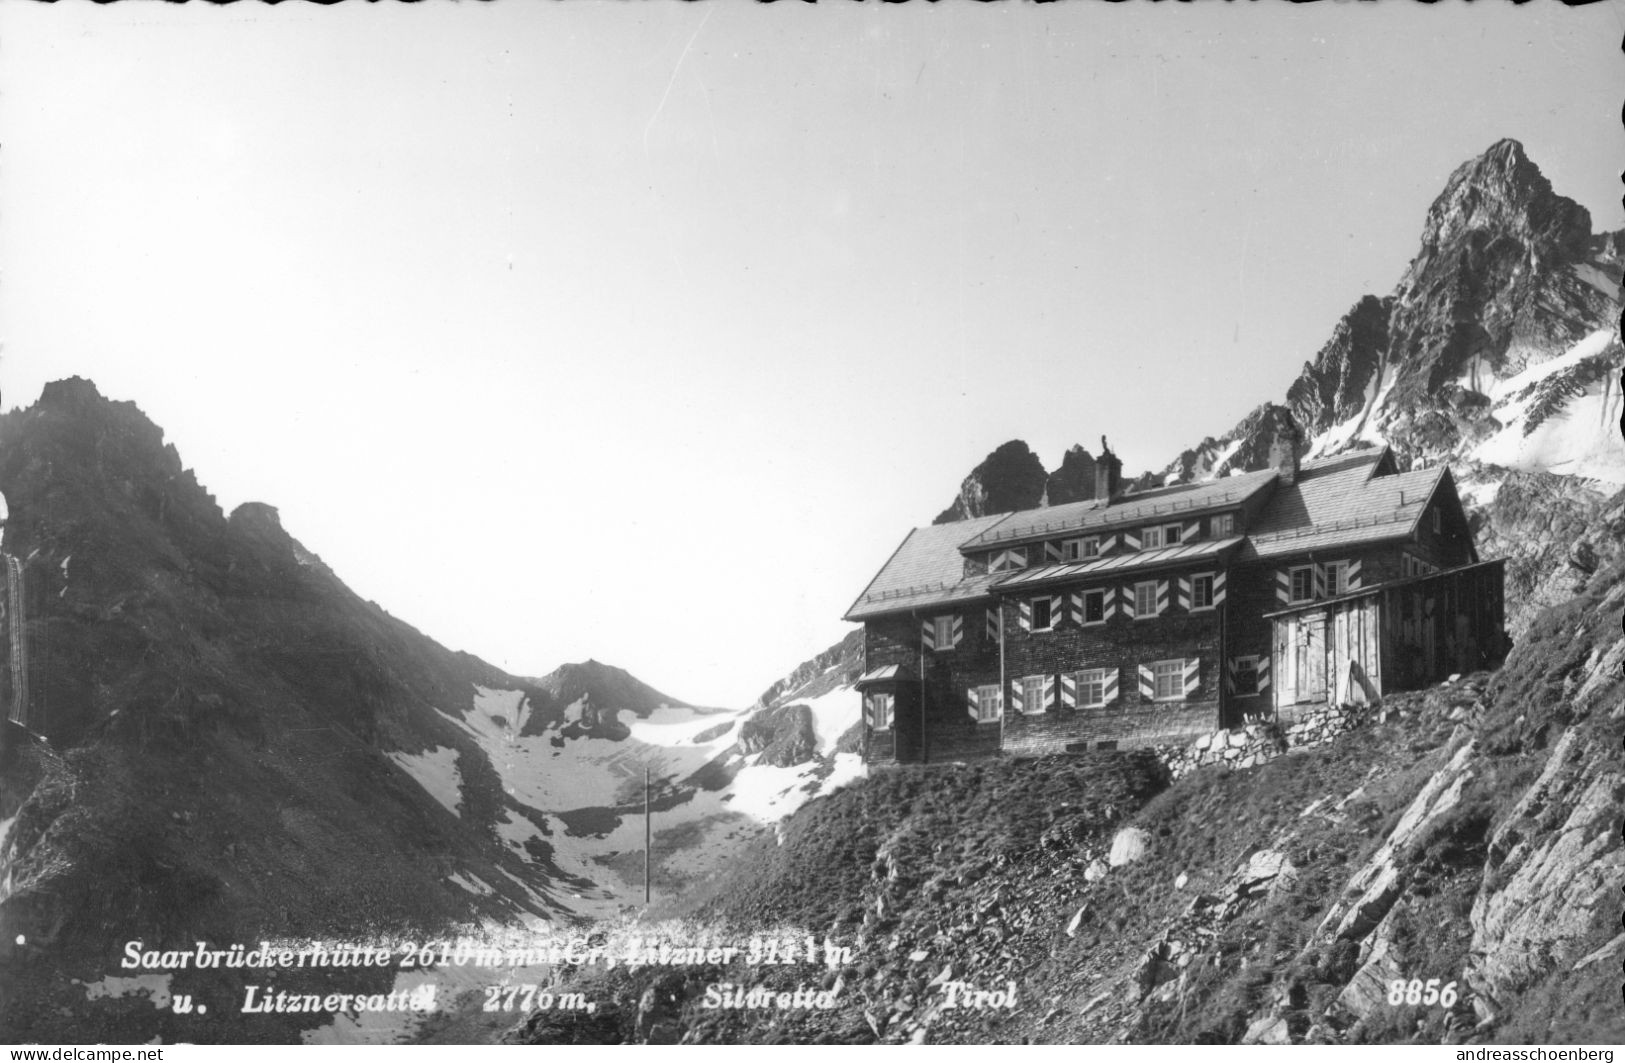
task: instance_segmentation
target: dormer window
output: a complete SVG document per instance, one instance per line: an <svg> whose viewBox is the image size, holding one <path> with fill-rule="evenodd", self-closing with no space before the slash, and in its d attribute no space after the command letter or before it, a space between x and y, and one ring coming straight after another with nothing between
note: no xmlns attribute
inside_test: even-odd
<svg viewBox="0 0 1625 1063"><path fill-rule="evenodd" d="M1163 528L1163 541L1165 546L1175 546L1180 544L1182 540L1182 529L1180 525L1176 524L1168 525Z"/></svg>
<svg viewBox="0 0 1625 1063"><path fill-rule="evenodd" d="M1062 542L1062 560L1068 562L1075 562L1094 558L1100 555L1100 540L1096 537L1083 538L1066 540Z"/></svg>
<svg viewBox="0 0 1625 1063"><path fill-rule="evenodd" d="M1164 544L1164 528L1156 526L1146 528L1141 531L1140 540L1141 550L1147 550L1161 548Z"/></svg>
<svg viewBox="0 0 1625 1063"><path fill-rule="evenodd" d="M1235 514L1230 513L1216 515L1209 518L1210 538L1220 538L1235 535Z"/></svg>

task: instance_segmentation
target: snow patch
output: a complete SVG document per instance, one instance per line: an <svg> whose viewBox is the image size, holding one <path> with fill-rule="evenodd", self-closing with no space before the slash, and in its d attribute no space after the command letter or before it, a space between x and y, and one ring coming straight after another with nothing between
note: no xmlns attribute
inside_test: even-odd
<svg viewBox="0 0 1625 1063"><path fill-rule="evenodd" d="M438 747L420 754L412 754L396 751L389 754L390 758L403 768L426 792L455 815L460 815L461 791L461 780L457 765L459 753L452 747Z"/></svg>
<svg viewBox="0 0 1625 1063"><path fill-rule="evenodd" d="M476 876L470 875L466 876L461 873L454 873L449 876L450 881L466 891L479 896L486 896L494 893L495 889Z"/></svg>
<svg viewBox="0 0 1625 1063"><path fill-rule="evenodd" d="M1615 337L1615 332L1610 329L1601 329L1593 332L1579 341L1566 352L1555 357L1526 368L1521 372L1496 384L1489 393L1492 400L1499 403L1558 371L1574 366L1585 359L1601 353L1606 350Z"/></svg>
<svg viewBox="0 0 1625 1063"><path fill-rule="evenodd" d="M1525 436L1522 403L1509 404L1510 423L1474 449L1471 456L1477 461L1523 471L1541 471L1625 485L1625 440L1617 430L1622 410L1619 390L1599 385L1541 422L1532 432Z"/></svg>
<svg viewBox="0 0 1625 1063"><path fill-rule="evenodd" d="M852 687L839 687L820 696L799 702L808 706L811 711L813 725L818 744L818 752L825 756L833 755L838 738L861 719L861 695Z"/></svg>

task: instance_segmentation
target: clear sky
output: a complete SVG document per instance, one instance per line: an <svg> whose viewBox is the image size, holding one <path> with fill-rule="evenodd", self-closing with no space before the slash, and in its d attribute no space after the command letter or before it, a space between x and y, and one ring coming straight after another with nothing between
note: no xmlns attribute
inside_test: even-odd
<svg viewBox="0 0 1625 1063"><path fill-rule="evenodd" d="M947 506L965 472L1004 439L1025 438L1052 468L1067 445L1109 437L1131 472L1159 466L1283 390L1360 294L1389 292L1415 251L1425 210L1453 168L1504 136L1517 137L1559 190L1590 208L1597 228L1621 227L1622 6L1490 5L855 4L475 3L208 6L202 4L0 4L0 390L7 407L32 403L46 380L77 374L148 412L225 507L263 500L358 592L443 642L524 675L595 656L688 701L735 707L846 631L840 615L907 531Z"/></svg>

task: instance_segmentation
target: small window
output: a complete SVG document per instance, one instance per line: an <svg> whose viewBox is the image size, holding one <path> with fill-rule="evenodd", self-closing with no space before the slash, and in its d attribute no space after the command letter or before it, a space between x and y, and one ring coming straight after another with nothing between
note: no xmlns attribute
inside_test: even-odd
<svg viewBox="0 0 1625 1063"><path fill-rule="evenodd" d="M1136 618L1157 616L1157 581L1147 581L1135 584L1134 610Z"/></svg>
<svg viewBox="0 0 1625 1063"><path fill-rule="evenodd" d="M1086 625L1105 623L1105 590L1089 590L1082 593L1083 614L1082 623Z"/></svg>
<svg viewBox="0 0 1625 1063"><path fill-rule="evenodd" d="M1163 543L1167 546L1175 546L1180 544L1182 540L1182 527L1177 524L1168 525L1163 528Z"/></svg>
<svg viewBox="0 0 1625 1063"><path fill-rule="evenodd" d="M1235 515L1230 513L1214 515L1209 519L1210 537L1216 538L1227 537L1234 534L1235 526Z"/></svg>
<svg viewBox="0 0 1625 1063"><path fill-rule="evenodd" d="M1440 509L1435 508L1431 513L1432 521L1432 530L1436 533L1442 533L1442 513Z"/></svg>
<svg viewBox="0 0 1625 1063"><path fill-rule="evenodd" d="M1030 714L1044 712L1047 708L1045 695L1046 685L1046 677L1042 675L1025 676L1021 681L1023 694L1022 707L1024 712Z"/></svg>
<svg viewBox="0 0 1625 1063"><path fill-rule="evenodd" d="M1192 593L1191 606L1192 610L1202 610L1214 608L1214 575L1210 573L1202 573L1192 577L1191 589Z"/></svg>
<svg viewBox="0 0 1625 1063"><path fill-rule="evenodd" d="M1066 540L1062 542L1062 556L1064 561L1071 562L1085 560L1098 557L1100 553L1100 543L1097 537Z"/></svg>
<svg viewBox="0 0 1625 1063"><path fill-rule="evenodd" d="M1337 561L1328 563L1324 566L1326 592L1328 596L1335 597L1348 593L1349 589L1349 561Z"/></svg>
<svg viewBox="0 0 1625 1063"><path fill-rule="evenodd" d="M1259 692L1259 656L1243 656L1232 660L1232 692L1235 696L1244 697L1256 696Z"/></svg>
<svg viewBox="0 0 1625 1063"><path fill-rule="evenodd" d="M998 684L977 687L977 722L991 722L996 721L1002 717L1002 688Z"/></svg>
<svg viewBox="0 0 1625 1063"><path fill-rule="evenodd" d="M1290 571L1290 601L1295 602L1302 602L1314 600L1314 567L1310 565L1293 567Z"/></svg>
<svg viewBox="0 0 1625 1063"><path fill-rule="evenodd" d="M953 636L953 615L943 615L932 618L933 632L933 645L938 652L952 649L954 645Z"/></svg>
<svg viewBox="0 0 1625 1063"><path fill-rule="evenodd" d="M1184 660L1167 660L1153 663L1154 697L1156 701L1173 700L1184 700L1183 676Z"/></svg>
<svg viewBox="0 0 1625 1063"><path fill-rule="evenodd" d="M1079 707L1092 708L1104 707L1105 701L1106 669L1094 669L1080 672L1076 675L1078 703Z"/></svg>
<svg viewBox="0 0 1625 1063"><path fill-rule="evenodd" d="M1051 598L1044 597L1030 600L1032 624L1032 631L1046 631L1052 629L1054 619L1051 608Z"/></svg>
<svg viewBox="0 0 1625 1063"><path fill-rule="evenodd" d="M872 722L872 729L877 731L888 730L892 727L894 715L894 695L887 693L872 693L868 695L870 703L870 718Z"/></svg>
<svg viewBox="0 0 1625 1063"><path fill-rule="evenodd" d="M1148 527L1141 530L1141 548L1146 550L1159 548L1164 545L1163 535L1164 529L1160 527Z"/></svg>

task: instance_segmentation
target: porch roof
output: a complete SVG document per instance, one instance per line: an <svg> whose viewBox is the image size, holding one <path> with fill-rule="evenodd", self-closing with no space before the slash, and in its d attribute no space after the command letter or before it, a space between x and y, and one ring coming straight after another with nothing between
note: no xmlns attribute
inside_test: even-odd
<svg viewBox="0 0 1625 1063"><path fill-rule="evenodd" d="M918 680L913 670L905 666L893 664L870 669L857 680L854 685L858 687L884 682L914 682Z"/></svg>

